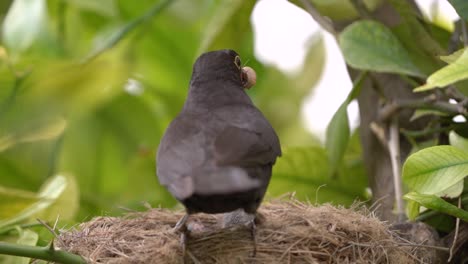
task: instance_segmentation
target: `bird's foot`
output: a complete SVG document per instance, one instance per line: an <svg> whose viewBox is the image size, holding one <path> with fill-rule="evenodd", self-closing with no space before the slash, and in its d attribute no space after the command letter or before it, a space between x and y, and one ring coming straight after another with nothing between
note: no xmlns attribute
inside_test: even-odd
<svg viewBox="0 0 468 264"><path fill-rule="evenodd" d="M257 229L255 217L250 223L250 230L253 243L253 251L250 256L253 257L255 257L257 252L257 246L256 229Z"/></svg>
<svg viewBox="0 0 468 264"><path fill-rule="evenodd" d="M189 214L186 214L178 221L173 229L174 232L181 232L180 239L180 243L182 254L182 255L184 258L185 259L187 244L187 234L188 230L187 227L187 223L189 216Z"/></svg>
<svg viewBox="0 0 468 264"><path fill-rule="evenodd" d="M187 229L187 223L189 216L189 214L185 214L176 224L173 229L174 233L175 232L183 231Z"/></svg>

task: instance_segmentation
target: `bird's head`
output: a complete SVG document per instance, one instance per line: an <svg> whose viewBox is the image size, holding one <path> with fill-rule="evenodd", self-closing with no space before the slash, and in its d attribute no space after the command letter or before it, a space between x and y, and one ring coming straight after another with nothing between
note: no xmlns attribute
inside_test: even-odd
<svg viewBox="0 0 468 264"><path fill-rule="evenodd" d="M226 49L224 50L220 50L208 52L201 55L195 62L193 67L192 80L194 81L209 80L232 81L237 82L244 88L250 88L256 83L256 73L251 67L242 67L240 56L233 50Z"/></svg>

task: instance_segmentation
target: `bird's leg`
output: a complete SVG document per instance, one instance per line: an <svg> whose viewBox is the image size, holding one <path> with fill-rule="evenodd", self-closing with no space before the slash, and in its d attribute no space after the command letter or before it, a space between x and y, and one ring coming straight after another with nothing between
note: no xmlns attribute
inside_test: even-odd
<svg viewBox="0 0 468 264"><path fill-rule="evenodd" d="M176 224L173 230L174 230L174 232L182 231L187 228L186 224L189 217L189 215L188 213L184 215Z"/></svg>
<svg viewBox="0 0 468 264"><path fill-rule="evenodd" d="M173 232L181 232L180 241L182 251L182 255L185 256L186 247L187 243L187 234L188 230L187 227L187 223L189 216L189 215L187 212L176 224L173 230L175 231Z"/></svg>
<svg viewBox="0 0 468 264"><path fill-rule="evenodd" d="M257 252L257 238L256 234L257 228L257 224L261 224L260 225L265 221L265 216L259 212L257 211L256 211L250 221L250 226L251 236L253 241L253 245L254 247L252 257L255 257Z"/></svg>
<svg viewBox="0 0 468 264"><path fill-rule="evenodd" d="M254 257L256 256L257 248L256 230L256 222L254 217L251 221L250 226L250 230L253 243L253 251L251 256Z"/></svg>

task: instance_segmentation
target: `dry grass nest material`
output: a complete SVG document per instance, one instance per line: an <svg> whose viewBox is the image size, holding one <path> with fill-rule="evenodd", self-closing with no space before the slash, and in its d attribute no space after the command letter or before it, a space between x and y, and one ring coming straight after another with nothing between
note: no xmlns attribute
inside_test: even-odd
<svg viewBox="0 0 468 264"><path fill-rule="evenodd" d="M253 244L249 228L242 226L221 228L218 215L197 214L189 218L197 223L197 231L190 232L185 262L190 263L399 263L421 263L424 247L420 247L402 239L395 233L391 231L386 223L380 221L362 206L355 206L351 209L339 208L329 205L315 206L292 199L265 202L259 210L265 220L257 226L257 254L252 258ZM180 246L179 235L173 231L174 224L183 216L183 212L175 212L164 209L151 209L146 212L129 214L124 217L98 217L75 228L61 233L56 242L61 248L80 255L92 263L183 263L184 259Z"/></svg>

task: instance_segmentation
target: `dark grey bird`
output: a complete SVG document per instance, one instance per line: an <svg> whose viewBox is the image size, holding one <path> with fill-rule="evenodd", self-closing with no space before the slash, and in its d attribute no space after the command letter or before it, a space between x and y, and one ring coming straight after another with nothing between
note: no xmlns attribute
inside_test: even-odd
<svg viewBox="0 0 468 264"><path fill-rule="evenodd" d="M187 213L175 227L185 235L186 222L189 215L201 212L213 214L231 212L242 208L246 213L255 215L264 196L271 177L272 167L281 152L279 140L273 128L264 116L254 105L245 91L256 81L255 72L249 67L242 67L239 55L234 50L219 50L202 54L194 64L188 95L182 110L176 118L169 125L160 143L157 155L157 174L160 184L164 185L174 197L184 205ZM253 236L256 223L252 222Z"/></svg>

